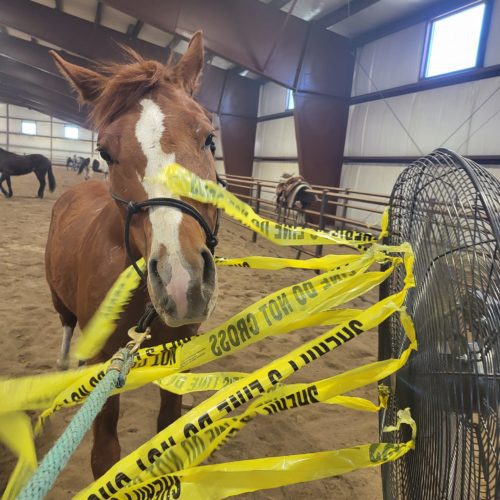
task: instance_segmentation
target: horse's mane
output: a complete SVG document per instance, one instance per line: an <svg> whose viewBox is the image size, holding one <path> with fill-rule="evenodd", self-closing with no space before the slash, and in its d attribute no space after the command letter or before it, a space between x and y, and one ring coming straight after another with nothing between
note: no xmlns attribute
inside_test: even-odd
<svg viewBox="0 0 500 500"><path fill-rule="evenodd" d="M170 59L165 65L157 61L146 60L131 48L122 46L128 60L127 64L111 63L100 63L96 69L105 77L99 93L93 102L90 117L97 129L110 124L118 115L124 113L137 103L143 96L149 93L163 83L175 83L175 72Z"/></svg>

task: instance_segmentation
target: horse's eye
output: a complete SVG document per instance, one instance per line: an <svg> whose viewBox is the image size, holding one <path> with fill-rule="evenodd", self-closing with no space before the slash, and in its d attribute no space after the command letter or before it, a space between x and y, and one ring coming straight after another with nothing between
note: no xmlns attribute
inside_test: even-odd
<svg viewBox="0 0 500 500"><path fill-rule="evenodd" d="M113 163L113 160L108 152L104 149L98 149L101 158L109 164Z"/></svg>
<svg viewBox="0 0 500 500"><path fill-rule="evenodd" d="M208 135L205 141L204 147L205 146L207 148L211 146L213 143L214 137L214 133L213 135L212 133Z"/></svg>

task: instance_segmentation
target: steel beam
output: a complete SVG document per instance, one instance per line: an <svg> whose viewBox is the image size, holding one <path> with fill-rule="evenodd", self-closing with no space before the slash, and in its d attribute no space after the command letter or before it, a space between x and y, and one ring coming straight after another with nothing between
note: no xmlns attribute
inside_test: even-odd
<svg viewBox="0 0 500 500"><path fill-rule="evenodd" d="M72 96L70 86L58 71L46 47L39 45L35 46L27 41L0 33L0 65L3 60L5 65L17 69L15 76L23 78L23 74L28 81L37 83L43 80L51 88L56 88L67 96ZM200 89L196 99L209 110L217 112L220 104L225 71L206 64ZM87 60L63 52L63 57L72 63L91 68L92 64ZM29 70L28 66L39 70ZM21 64L17 66L16 61Z"/></svg>
<svg viewBox="0 0 500 500"><path fill-rule="evenodd" d="M121 33L82 19L28 0L1 0L0 5L0 18L4 25L14 28L61 47L67 50L93 60L123 60L123 53L118 44L128 45L145 57L162 61L166 61L169 52L163 48L139 39L132 39Z"/></svg>
<svg viewBox="0 0 500 500"><path fill-rule="evenodd" d="M324 28L330 27L367 8L380 1L381 0L351 0L345 5L323 16L315 21L315 23Z"/></svg>
<svg viewBox="0 0 500 500"><path fill-rule="evenodd" d="M38 36L42 39L75 53L80 54L92 60L107 59L114 60L123 57L121 50L113 40L131 46L144 56L166 62L169 50L137 39L134 45L129 38L113 30L97 26L93 23L73 16L69 16L38 4L24 0L1 0L0 5L0 17L4 23L22 31ZM48 57L48 50L44 47L27 47L21 40L8 37L1 39L0 52L10 57L52 73L60 75L55 66ZM221 83L224 77L225 71L209 65L205 65L199 93L197 99L201 104L211 111L216 112L220 101ZM69 54L62 54L66 60L82 66L91 67L91 63L82 58L75 57ZM98 41L104 39L102 52ZM53 29L56 24L62 29ZM206 99L211 96L216 96L216 99ZM73 36L72 31L80 35Z"/></svg>
<svg viewBox="0 0 500 500"><path fill-rule="evenodd" d="M0 72L0 89L8 91L12 94L21 97L25 95L38 98L51 105L53 109L60 109L60 111L70 115L79 116L84 119L87 113L81 110L80 110L75 101L70 98L66 98L59 94L48 89L35 84L31 82L27 82L19 79L11 75Z"/></svg>
<svg viewBox="0 0 500 500"><path fill-rule="evenodd" d="M65 81L64 78L57 69L52 58L49 53L49 49L39 44L35 45L25 40L15 37L0 33L0 54L8 58L49 73ZM91 68L92 64L86 59L77 57L61 51L62 56L71 63L86 67Z"/></svg>
<svg viewBox="0 0 500 500"><path fill-rule="evenodd" d="M292 0L272 0L267 4L270 6L276 9L280 9Z"/></svg>
<svg viewBox="0 0 500 500"><path fill-rule="evenodd" d="M0 55L0 72L7 74L22 81L43 87L59 94L61 98L74 102L74 97L68 84L62 79L54 75L38 69L27 66L4 56Z"/></svg>
<svg viewBox="0 0 500 500"><path fill-rule="evenodd" d="M350 94L350 87L338 85L337 76L345 71L344 62L346 58L354 59L349 42L345 38L293 16L289 18L286 28L276 42L276 34L285 22L287 14L261 2L244 0L211 0L209 7L204 0L110 0L103 0L103 3L165 31L176 34L187 40L198 28L203 30L206 47L211 51L231 61L265 77L290 88L295 88L295 81L302 80L304 87L300 90L315 93L322 93L326 90L327 95L345 97ZM321 31L324 45L322 53L327 53L328 57L322 60L317 57L315 63L307 69L313 73L306 72L301 64L304 47L308 48L309 31ZM333 67L335 75L321 85L321 90L314 84L325 77L324 66ZM268 62L270 47L276 48Z"/></svg>

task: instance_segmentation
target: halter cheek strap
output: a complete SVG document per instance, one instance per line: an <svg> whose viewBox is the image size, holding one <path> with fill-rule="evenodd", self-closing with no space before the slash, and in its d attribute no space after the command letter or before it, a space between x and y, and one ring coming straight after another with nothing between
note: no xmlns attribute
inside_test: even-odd
<svg viewBox="0 0 500 500"><path fill-rule="evenodd" d="M133 257L130 242L130 226L133 215L146 208L163 206L168 207L175 208L195 219L199 224L205 233L206 237L206 245L212 254L213 254L218 241L216 236L218 231L219 223L219 218L217 212L217 220L215 229L213 232L201 214L193 207L182 200L171 198L154 198L139 202L128 201L119 197L115 194L110 192L111 197L115 200L126 205L127 205L127 214L125 224L124 238L125 242L125 246L128 257L139 276L144 279L144 274L137 265Z"/></svg>

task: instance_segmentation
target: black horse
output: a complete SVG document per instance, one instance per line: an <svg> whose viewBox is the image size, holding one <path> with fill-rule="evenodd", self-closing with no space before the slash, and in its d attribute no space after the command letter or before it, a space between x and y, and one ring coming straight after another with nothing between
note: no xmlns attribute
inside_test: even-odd
<svg viewBox="0 0 500 500"><path fill-rule="evenodd" d="M50 191L53 192L56 186L56 182L52 170L52 166L50 160L44 156L39 154L25 155L20 155L12 153L0 148L0 189L4 195L8 198L12 197L13 193L11 185L10 176L24 175L29 173L34 172L40 184L37 194L38 198L43 198L45 186L46 186L45 176L47 173ZM7 184L8 192L4 190L3 185L4 180Z"/></svg>

